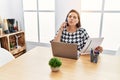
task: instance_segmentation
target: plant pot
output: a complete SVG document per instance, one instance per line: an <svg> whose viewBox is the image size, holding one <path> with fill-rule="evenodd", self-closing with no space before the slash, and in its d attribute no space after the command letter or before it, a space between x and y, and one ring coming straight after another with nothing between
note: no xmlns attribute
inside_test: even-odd
<svg viewBox="0 0 120 80"><path fill-rule="evenodd" d="M59 68L61 67L51 67L51 69L54 73L55 72L59 71Z"/></svg>

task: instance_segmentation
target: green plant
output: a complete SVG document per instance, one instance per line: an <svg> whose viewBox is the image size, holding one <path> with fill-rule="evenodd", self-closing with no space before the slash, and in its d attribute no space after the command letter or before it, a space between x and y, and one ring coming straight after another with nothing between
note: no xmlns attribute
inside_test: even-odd
<svg viewBox="0 0 120 80"><path fill-rule="evenodd" d="M55 57L54 57L49 60L49 64L50 66L55 68L56 67L60 67L62 64L62 62L60 61L61 60Z"/></svg>
<svg viewBox="0 0 120 80"><path fill-rule="evenodd" d="M10 49L13 49L14 47L14 45L11 41L10 45Z"/></svg>

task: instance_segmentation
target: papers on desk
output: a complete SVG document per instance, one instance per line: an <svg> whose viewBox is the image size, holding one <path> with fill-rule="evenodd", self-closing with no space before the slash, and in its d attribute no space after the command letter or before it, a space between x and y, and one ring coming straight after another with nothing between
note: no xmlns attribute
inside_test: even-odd
<svg viewBox="0 0 120 80"><path fill-rule="evenodd" d="M104 38L89 38L82 50L79 52L82 54L90 54L91 47L93 49L94 49L98 46L100 46Z"/></svg>

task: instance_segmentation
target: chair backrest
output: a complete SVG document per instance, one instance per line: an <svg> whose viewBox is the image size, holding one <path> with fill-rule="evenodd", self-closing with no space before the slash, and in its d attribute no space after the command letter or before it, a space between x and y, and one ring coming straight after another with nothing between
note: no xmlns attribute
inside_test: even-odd
<svg viewBox="0 0 120 80"><path fill-rule="evenodd" d="M120 55L120 45L117 51L116 50L116 55Z"/></svg>
<svg viewBox="0 0 120 80"><path fill-rule="evenodd" d="M3 48L0 48L0 67L14 59L15 59L13 55L8 51Z"/></svg>

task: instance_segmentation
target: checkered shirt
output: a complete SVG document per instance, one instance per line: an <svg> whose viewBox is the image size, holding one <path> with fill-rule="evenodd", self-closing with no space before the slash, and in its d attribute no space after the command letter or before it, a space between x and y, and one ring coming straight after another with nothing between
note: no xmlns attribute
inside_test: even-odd
<svg viewBox="0 0 120 80"><path fill-rule="evenodd" d="M62 31L61 42L70 43L77 43L79 52L82 48L83 48L87 41L89 37L89 36L85 29L83 28L79 28L76 30L77 31L73 33L67 32L66 28Z"/></svg>

